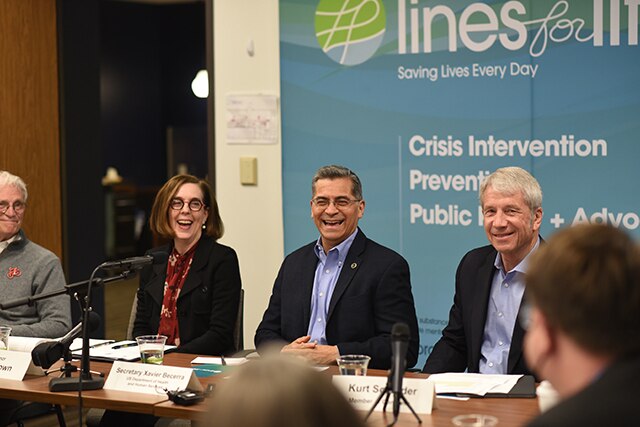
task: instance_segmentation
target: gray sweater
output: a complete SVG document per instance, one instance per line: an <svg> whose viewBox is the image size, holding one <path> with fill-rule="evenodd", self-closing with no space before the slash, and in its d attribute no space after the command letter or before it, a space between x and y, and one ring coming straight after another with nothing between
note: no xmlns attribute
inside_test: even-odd
<svg viewBox="0 0 640 427"><path fill-rule="evenodd" d="M65 280L59 259L50 251L30 241L21 229L16 240L11 243L0 255L0 302L5 303L18 299L62 289L65 284ZM5 310L0 310L0 325L6 325L12 328L11 335L18 336L45 337L53 338L62 336L70 330L71 326L70 300L68 295L64 294L58 296L37 301L33 306L24 305Z"/></svg>

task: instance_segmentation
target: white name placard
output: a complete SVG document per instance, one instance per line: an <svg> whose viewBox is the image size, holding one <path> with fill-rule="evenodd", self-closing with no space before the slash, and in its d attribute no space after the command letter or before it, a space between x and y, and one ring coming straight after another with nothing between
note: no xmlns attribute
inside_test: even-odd
<svg viewBox="0 0 640 427"><path fill-rule="evenodd" d="M120 361L115 361L113 365L104 386L105 389L152 394L156 395L164 392L164 390L180 390L189 389L195 391L202 391L202 387L196 376L191 368L186 368L163 365L145 364Z"/></svg>
<svg viewBox="0 0 640 427"><path fill-rule="evenodd" d="M4 379L8 379L22 381L31 363L31 355L32 354L18 351L4 350L0 350L0 378Z"/></svg>
<svg viewBox="0 0 640 427"><path fill-rule="evenodd" d="M387 383L387 377L361 376L347 376L335 375L333 378L333 383L345 396L355 409L365 411L369 411L377 399L385 390ZM409 403L416 413L430 414L435 406L435 391L434 384L427 379L409 378L403 378L403 395ZM375 408L376 411L382 411L383 409L385 398L383 397ZM401 401L400 412L411 413L410 409ZM387 410L392 411L393 395L390 393Z"/></svg>

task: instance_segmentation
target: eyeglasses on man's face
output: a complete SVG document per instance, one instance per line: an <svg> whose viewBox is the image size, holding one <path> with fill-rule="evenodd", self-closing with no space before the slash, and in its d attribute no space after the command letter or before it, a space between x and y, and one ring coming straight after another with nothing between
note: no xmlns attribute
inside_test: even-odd
<svg viewBox="0 0 640 427"><path fill-rule="evenodd" d="M198 199L193 199L188 202L188 206L190 210L195 212L199 211L204 207L204 203ZM176 210L181 210L185 204L184 200L177 198L171 199L170 205L171 209Z"/></svg>
<svg viewBox="0 0 640 427"><path fill-rule="evenodd" d="M327 198L321 197L317 197L311 200L312 204L320 209L324 209L328 208L330 204L333 204L336 208L341 209L347 208L353 204L362 201L359 199L351 199L344 197L340 197L332 200Z"/></svg>
<svg viewBox="0 0 640 427"><path fill-rule="evenodd" d="M11 204L6 201L1 201L0 204L0 214L4 214L8 211L9 207L12 207L13 211L17 214L23 214L26 208L26 203L22 201L16 201Z"/></svg>

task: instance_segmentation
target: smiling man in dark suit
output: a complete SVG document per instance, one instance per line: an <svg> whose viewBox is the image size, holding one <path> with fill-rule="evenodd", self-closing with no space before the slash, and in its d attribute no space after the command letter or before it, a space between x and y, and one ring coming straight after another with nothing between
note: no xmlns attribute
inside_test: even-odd
<svg viewBox="0 0 640 427"><path fill-rule="evenodd" d="M340 354L364 354L371 357L370 368L389 369L391 362L390 332L396 322L406 323L411 331L406 366L412 367L417 361L419 341L416 315L410 282L409 266L405 259L395 252L368 239L358 227L358 221L363 216L365 207L360 180L355 173L345 167L332 165L319 168L312 181L311 215L321 235L317 240L293 252L285 258L275 282L269 304L255 335L255 345L262 352L271 348L300 355L317 364L334 364Z"/></svg>
<svg viewBox="0 0 640 427"><path fill-rule="evenodd" d="M450 311L449 322L428 358L423 371L429 373L469 371L476 373L505 374L528 374L522 353L522 343L524 332L516 320L524 294L525 286L524 280L529 257L540 245L539 229L542 219L542 192L538 183L527 171L517 167L505 167L497 170L483 181L480 188L480 200L484 221L484 228L490 245L472 250L464 256L457 269L454 302Z"/></svg>

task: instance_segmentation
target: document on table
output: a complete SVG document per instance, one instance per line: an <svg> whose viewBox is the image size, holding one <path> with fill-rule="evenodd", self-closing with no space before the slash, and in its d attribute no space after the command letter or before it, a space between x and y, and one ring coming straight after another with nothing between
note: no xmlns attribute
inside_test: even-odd
<svg viewBox="0 0 640 427"><path fill-rule="evenodd" d="M435 385L436 394L447 394L460 395L481 396L499 394L508 395L522 376L523 375L501 375L485 374L463 373L444 373L442 374L433 374L429 376L429 380L433 381Z"/></svg>
<svg viewBox="0 0 640 427"><path fill-rule="evenodd" d="M238 358L230 357L223 357L225 358L217 357L207 357L199 356L192 360L190 364L213 364L231 366L240 365L246 363L247 359L243 357L236 357Z"/></svg>
<svg viewBox="0 0 640 427"><path fill-rule="evenodd" d="M129 340L119 341L105 340L89 346L90 355L91 360L114 361L118 360L125 361L135 361L140 359L140 352L136 341ZM82 349L80 348L72 352L73 358L81 358L82 354ZM176 348L176 346L170 345L165 345L164 352L167 353Z"/></svg>

